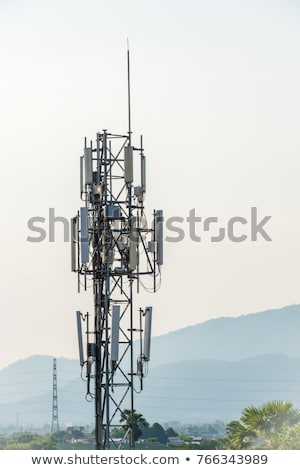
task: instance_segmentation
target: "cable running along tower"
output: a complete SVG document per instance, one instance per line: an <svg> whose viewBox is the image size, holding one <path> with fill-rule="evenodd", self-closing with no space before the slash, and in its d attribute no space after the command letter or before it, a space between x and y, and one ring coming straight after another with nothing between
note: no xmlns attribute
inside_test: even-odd
<svg viewBox="0 0 300 470"><path fill-rule="evenodd" d="M143 379L146 374L150 353L152 307L137 308L134 304L134 297L143 287L148 292L156 292L160 284L160 272L163 261L163 214L161 210L154 211L153 218L148 227L144 204L144 198L146 191L146 158L144 152L142 135L137 146L133 145L131 126L129 49L127 55L128 91L128 132L123 135L110 133L106 130L97 133L95 143L85 141L83 155L80 159L80 194L83 205L72 220L72 270L78 274L78 292L82 284L85 290L92 287L94 303L94 314L76 312L78 333L80 362L87 385L86 399L95 401L95 433L96 449L118 448L120 442L116 443L110 433L112 428L121 427L120 422L121 413L124 408L131 410L131 415L128 429L123 438L130 449L134 448L133 422L134 404L134 394L143 390ZM84 325L87 347L83 347L82 325Z"/></svg>

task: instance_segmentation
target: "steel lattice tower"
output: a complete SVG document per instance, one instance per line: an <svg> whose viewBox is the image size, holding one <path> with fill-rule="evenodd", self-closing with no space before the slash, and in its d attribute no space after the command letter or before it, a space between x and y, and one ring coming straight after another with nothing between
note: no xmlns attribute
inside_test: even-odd
<svg viewBox="0 0 300 470"><path fill-rule="evenodd" d="M52 418L51 433L59 431L58 410L58 405L57 384L57 375L56 360L54 357L53 362L53 388L52 409Z"/></svg>
<svg viewBox="0 0 300 470"><path fill-rule="evenodd" d="M120 427L120 418L123 408L131 410L131 421L124 440L128 438L129 448L134 448L133 424L134 402L134 391L143 389L143 379L150 356L150 343L152 307L134 309L134 293L145 287L146 278L152 276L151 287L147 286L147 291L155 292L159 286L160 268L163 262L162 234L162 211L155 211L152 227L147 227L144 209L144 197L146 189L145 159L142 136L138 147L133 146L130 118L129 53L128 51L128 70L129 128L128 133L123 135L110 133L106 130L97 133L95 144L85 139L84 153L81 159L81 195L84 205L72 220L72 270L78 273L78 289L83 278L83 288L93 287L94 309L92 326L89 314L84 315L77 311L77 321L79 338L80 361L82 368L86 363L87 399L95 399L95 437L97 449L106 449L117 446L110 434L111 427ZM82 320L86 321L87 346L86 359L82 347ZM139 184L134 187L134 170L140 168ZM138 354L134 350L134 339L140 338ZM91 380L95 382L91 389Z"/></svg>

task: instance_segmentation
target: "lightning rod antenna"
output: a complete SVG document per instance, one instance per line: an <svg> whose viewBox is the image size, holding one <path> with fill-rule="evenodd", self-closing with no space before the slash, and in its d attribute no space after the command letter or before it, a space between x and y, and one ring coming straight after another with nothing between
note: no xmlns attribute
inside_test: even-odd
<svg viewBox="0 0 300 470"><path fill-rule="evenodd" d="M130 84L130 55L129 44L129 40L127 37L127 74L128 102L128 130L129 142L129 146L131 146L131 133L132 135L131 126L131 103Z"/></svg>

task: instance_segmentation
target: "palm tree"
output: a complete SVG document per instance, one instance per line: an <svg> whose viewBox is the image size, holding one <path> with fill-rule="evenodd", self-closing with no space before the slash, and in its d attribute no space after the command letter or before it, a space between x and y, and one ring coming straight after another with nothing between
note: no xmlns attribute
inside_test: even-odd
<svg viewBox="0 0 300 470"><path fill-rule="evenodd" d="M132 414L130 409L125 409L121 412L120 423L124 423L122 427L125 432L127 432L131 431L131 434L133 442L136 442L142 434L141 426L142 427L147 427L148 424L146 420L143 416L142 414L136 412L134 409Z"/></svg>
<svg viewBox="0 0 300 470"><path fill-rule="evenodd" d="M298 423L300 423L300 411L294 408L291 402L274 400L263 404L257 407L253 406L247 407L243 412L240 421L232 421L227 427L227 432L230 448L241 449L251 448L262 449L279 449L283 447L285 442L284 438L289 430L293 428Z"/></svg>
<svg viewBox="0 0 300 470"><path fill-rule="evenodd" d="M247 449L251 448L251 443L252 439L256 437L256 434L252 432L240 423L240 421L235 420L227 424L226 429L227 432L226 447L228 446L229 449L239 450L240 449Z"/></svg>

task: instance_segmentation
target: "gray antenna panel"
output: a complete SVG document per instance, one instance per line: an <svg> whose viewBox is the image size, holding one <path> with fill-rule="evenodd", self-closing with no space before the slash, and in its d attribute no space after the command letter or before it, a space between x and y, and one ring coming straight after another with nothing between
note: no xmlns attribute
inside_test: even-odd
<svg viewBox="0 0 300 470"><path fill-rule="evenodd" d="M82 155L80 158L80 198L82 197L83 189L84 191L83 184L83 170L84 158Z"/></svg>
<svg viewBox="0 0 300 470"><path fill-rule="evenodd" d="M117 362L119 357L119 334L120 312L120 306L118 305L113 305L112 310L112 315L111 336L111 361L113 362Z"/></svg>
<svg viewBox="0 0 300 470"><path fill-rule="evenodd" d="M78 337L79 355L80 364L81 368L84 364L83 347L82 337L81 318L81 313L80 311L76 311L77 319L77 327Z"/></svg>
<svg viewBox="0 0 300 470"><path fill-rule="evenodd" d="M144 193L146 192L146 159L144 155L142 155L141 158L141 186Z"/></svg>
<svg viewBox="0 0 300 470"><path fill-rule="evenodd" d="M71 220L71 270L76 273L77 267L77 246L78 238L77 236L78 232L77 221L77 217L73 217Z"/></svg>
<svg viewBox="0 0 300 470"><path fill-rule="evenodd" d="M81 263L84 264L89 262L89 243L88 222L88 211L87 207L81 207L80 210L80 247Z"/></svg>
<svg viewBox="0 0 300 470"><path fill-rule="evenodd" d="M138 265L138 238L137 221L137 217L132 217L131 226L129 245L129 269L132 271L136 270L136 269Z"/></svg>
<svg viewBox="0 0 300 470"><path fill-rule="evenodd" d="M162 266L163 262L163 211L161 210L157 210L155 214L155 228L156 232L157 250L157 264Z"/></svg>
<svg viewBox="0 0 300 470"><path fill-rule="evenodd" d="M150 360L150 356L151 336L152 316L152 307L147 307L146 306L144 315L145 319L144 335L143 356L143 357L145 361L149 361Z"/></svg>
<svg viewBox="0 0 300 470"><path fill-rule="evenodd" d="M84 151L84 156L85 176L85 184L88 185L93 183L93 179L92 162L92 148L85 148Z"/></svg>
<svg viewBox="0 0 300 470"><path fill-rule="evenodd" d="M133 148L129 146L124 148L124 172L125 182L128 183L132 183L133 181Z"/></svg>

